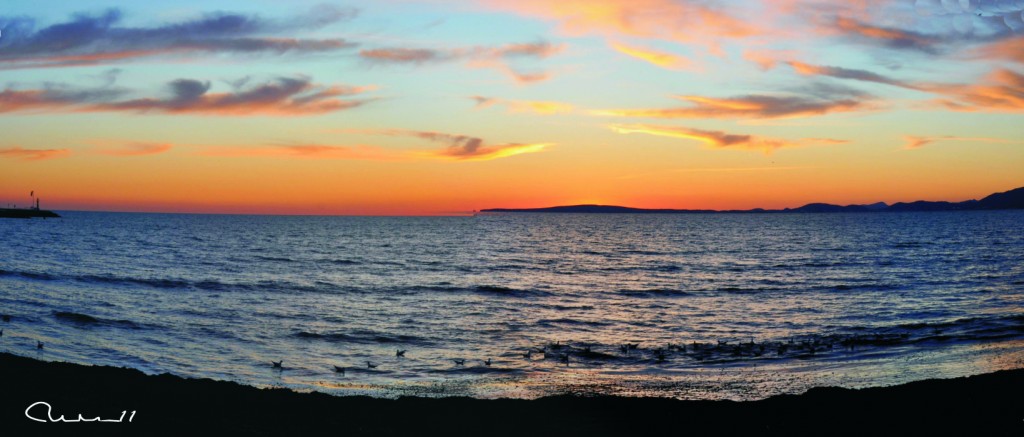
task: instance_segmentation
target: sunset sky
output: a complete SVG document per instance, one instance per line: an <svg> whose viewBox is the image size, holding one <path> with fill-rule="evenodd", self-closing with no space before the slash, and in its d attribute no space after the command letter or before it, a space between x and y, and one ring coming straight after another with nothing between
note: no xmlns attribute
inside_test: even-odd
<svg viewBox="0 0 1024 437"><path fill-rule="evenodd" d="M393 1L357 2L175 1L136 2L66 1L6 2L0 15L0 204L26 206L34 190L46 209L291 214L418 215L457 214L490 207L532 207L591 202L641 207L734 209L795 207L813 201L846 204L919 200L966 200L1024 185L1024 1L571 0Z"/></svg>

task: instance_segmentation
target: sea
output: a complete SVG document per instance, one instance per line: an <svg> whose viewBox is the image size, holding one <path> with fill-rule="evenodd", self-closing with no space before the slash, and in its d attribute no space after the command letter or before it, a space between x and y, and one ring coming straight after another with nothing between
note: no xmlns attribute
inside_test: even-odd
<svg viewBox="0 0 1024 437"><path fill-rule="evenodd" d="M513 213L450 217L327 217L61 212L63 219L0 220L0 313L10 319L1 323L0 351L43 360L135 368L150 375L162 373L341 395L507 398L534 398L563 394L749 400L825 386L861 388L936 378L953 378L1024 366L1024 211L965 211L961 212L716 214L575 214Z"/></svg>

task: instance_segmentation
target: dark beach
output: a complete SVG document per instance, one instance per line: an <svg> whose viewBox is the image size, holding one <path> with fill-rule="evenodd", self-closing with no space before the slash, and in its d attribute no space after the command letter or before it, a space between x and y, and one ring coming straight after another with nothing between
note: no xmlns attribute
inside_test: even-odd
<svg viewBox="0 0 1024 437"><path fill-rule="evenodd" d="M0 418L6 436L56 432L86 432L100 428L105 432L160 434L228 432L243 435L470 435L640 435L653 433L673 435L714 434L932 434L1021 435L1024 431L1024 368L964 378L920 381L897 386L865 389L817 388L800 395L778 396L755 402L695 401L643 398L561 396L531 400L484 400L464 398L402 398L395 400L302 393L284 389L263 389L206 379L186 379L166 374L151 377L133 369L46 362L8 354L0 354L1 395ZM131 422L117 423L36 423L25 417L26 408L40 400L52 406L54 418L77 419L77 415L117 420L124 410L137 412ZM37 405L31 415L46 419L46 408Z"/></svg>

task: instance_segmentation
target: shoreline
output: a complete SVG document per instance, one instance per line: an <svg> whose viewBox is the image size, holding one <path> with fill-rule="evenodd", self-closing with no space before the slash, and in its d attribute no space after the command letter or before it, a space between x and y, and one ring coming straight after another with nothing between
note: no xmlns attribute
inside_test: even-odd
<svg viewBox="0 0 1024 437"><path fill-rule="evenodd" d="M1017 435L1024 434L1024 369L1008 370L963 378L918 381L895 386L859 389L815 388L799 395L781 395L757 401L706 401L598 396L588 397L560 396L533 400L450 398L414 398L384 399L361 396L343 397L319 393L302 393L283 388L261 389L232 382L183 378L167 374L149 376L135 369L41 361L0 352L0 423L6 431L50 432L54 426L78 433L82 427L126 427L121 431L169 434L195 430L264 435L286 433L348 435L465 435L473 432L488 435L638 435L643 433L688 434L703 432L714 434L834 434L889 433ZM53 407L53 416L118 418L122 411L137 412L131 423L36 423L25 417L25 409L36 402L46 402ZM45 407L34 411L34 415L45 418Z"/></svg>

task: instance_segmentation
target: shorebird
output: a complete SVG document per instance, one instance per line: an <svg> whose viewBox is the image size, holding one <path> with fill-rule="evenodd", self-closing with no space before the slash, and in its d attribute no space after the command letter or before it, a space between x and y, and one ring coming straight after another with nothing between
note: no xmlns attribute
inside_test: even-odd
<svg viewBox="0 0 1024 437"><path fill-rule="evenodd" d="M38 348L40 350L44 348L44 344L42 342L37 340L37 350Z"/></svg>
<svg viewBox="0 0 1024 437"><path fill-rule="evenodd" d="M486 366L491 366L492 362L490 358L487 359L483 361Z"/></svg>
<svg viewBox="0 0 1024 437"><path fill-rule="evenodd" d="M377 364L373 364L369 361L367 361L367 367L370 369L374 369L378 367L378 365Z"/></svg>
<svg viewBox="0 0 1024 437"><path fill-rule="evenodd" d="M273 369L274 368L282 369L283 360L279 361L276 362L272 361L271 361Z"/></svg>
<svg viewBox="0 0 1024 437"><path fill-rule="evenodd" d="M341 367L335 365L334 368L334 372L339 373L343 376L345 375L345 369Z"/></svg>
<svg viewBox="0 0 1024 437"><path fill-rule="evenodd" d="M457 365L461 366L465 364L465 359L453 359L452 361Z"/></svg>
<svg viewBox="0 0 1024 437"><path fill-rule="evenodd" d="M396 357L404 357L406 352L406 350L396 350Z"/></svg>

